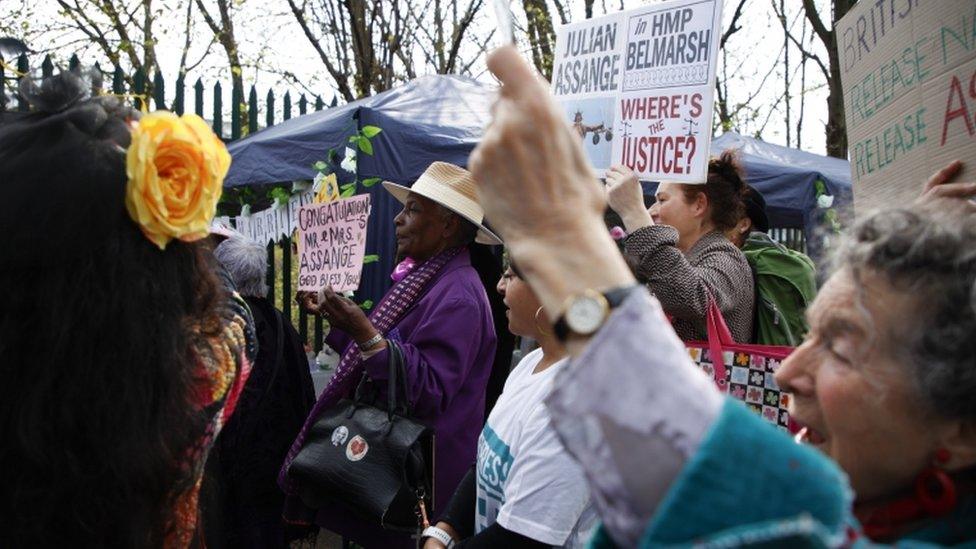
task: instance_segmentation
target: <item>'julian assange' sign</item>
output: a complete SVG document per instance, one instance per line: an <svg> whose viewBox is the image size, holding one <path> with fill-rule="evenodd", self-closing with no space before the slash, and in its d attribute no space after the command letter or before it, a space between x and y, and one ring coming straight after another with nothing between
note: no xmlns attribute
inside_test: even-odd
<svg viewBox="0 0 976 549"><path fill-rule="evenodd" d="M711 132L712 104L722 5L721 0L673 0L564 26L557 31L557 43L551 89L563 107L568 121L581 140L594 168L602 173L613 164L625 164L645 179L700 183L705 181Z"/></svg>

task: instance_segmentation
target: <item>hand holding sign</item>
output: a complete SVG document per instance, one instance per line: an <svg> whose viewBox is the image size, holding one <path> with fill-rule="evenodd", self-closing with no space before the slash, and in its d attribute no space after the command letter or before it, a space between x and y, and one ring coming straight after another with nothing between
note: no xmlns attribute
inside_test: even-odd
<svg viewBox="0 0 976 549"><path fill-rule="evenodd" d="M340 330L348 334L358 343L363 343L379 332L373 325L360 306L351 300L339 294L327 287L317 293L301 291L296 294L296 301L302 310L309 314L324 317L329 323L331 328Z"/></svg>
<svg viewBox="0 0 976 549"><path fill-rule="evenodd" d="M641 228L655 224L644 206L642 189L635 173L627 167L620 165L614 165L607 173L606 177L608 205L621 217L627 231L631 233Z"/></svg>
<svg viewBox="0 0 976 549"><path fill-rule="evenodd" d="M319 314L328 320L331 327L342 331L350 335L357 343L362 344L379 332L372 324L362 309L353 301L335 292L332 288L326 287L321 290L317 297Z"/></svg>
<svg viewBox="0 0 976 549"><path fill-rule="evenodd" d="M942 199L953 199L961 201L970 212L976 213L976 205L973 201L976 196L976 182L951 182L963 170L963 163L957 160L931 176L926 183L917 202L922 204Z"/></svg>

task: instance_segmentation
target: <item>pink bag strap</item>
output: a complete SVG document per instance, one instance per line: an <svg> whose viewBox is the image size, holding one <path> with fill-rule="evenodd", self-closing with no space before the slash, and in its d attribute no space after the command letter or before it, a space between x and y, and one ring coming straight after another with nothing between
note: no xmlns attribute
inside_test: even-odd
<svg viewBox="0 0 976 549"><path fill-rule="evenodd" d="M709 305L706 317L708 346L712 359L715 381L720 390L727 391L726 376L726 368L724 363L723 348L729 346L734 345L734 341L716 300L709 294Z"/></svg>

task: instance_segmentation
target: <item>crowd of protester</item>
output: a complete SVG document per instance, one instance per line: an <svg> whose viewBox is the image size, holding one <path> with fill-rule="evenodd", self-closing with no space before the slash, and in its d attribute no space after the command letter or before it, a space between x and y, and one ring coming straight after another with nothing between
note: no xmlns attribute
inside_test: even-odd
<svg viewBox="0 0 976 549"><path fill-rule="evenodd" d="M435 161L410 188L384 182L385 190L404 205L394 222L398 257L391 288L371 312L328 287L296 296L301 307L330 325L325 343L341 356L331 380L316 398L301 336L267 297L265 248L231 231L207 238L230 156L202 119L163 112L142 114L113 97L88 98L83 83L70 73L20 85L32 113L0 126L0 256L0 373L0 419L5 441L0 453L0 546L283 547L326 530L364 547L727 546L931 546L976 542L976 184L955 181L957 162L921 183L916 204L859 213L820 279L810 259L771 240L763 196L748 184L732 150L710 160L704 184L661 183L648 209L636 174L617 165L599 182L544 83L512 47L502 47L487 60L501 86L492 121L465 168ZM399 356L406 408L431 431L432 494L419 494L415 533L387 530L343 500L314 504L290 468L325 414L372 382L382 400ZM721 390L690 358L685 343L707 339L707 311L716 302L736 341L796 347L775 373L774 385L791 394L795 436L773 426ZM533 340L538 345L508 372L512 336ZM604 221L609 207L624 224L618 247ZM370 477L349 479L369 490Z"/></svg>

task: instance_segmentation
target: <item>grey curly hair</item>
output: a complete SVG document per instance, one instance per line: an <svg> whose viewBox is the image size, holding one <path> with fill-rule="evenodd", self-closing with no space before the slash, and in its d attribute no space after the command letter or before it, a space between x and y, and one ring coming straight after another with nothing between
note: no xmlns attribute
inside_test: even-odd
<svg viewBox="0 0 976 549"><path fill-rule="evenodd" d="M835 256L835 267L851 269L856 284L863 286L863 273L880 274L896 291L904 292L914 300L913 318L896 340L887 342L900 348L893 350L893 356L904 356L922 398L936 414L951 419L976 420L976 316L976 217L944 202L930 207L892 209L874 213L859 221Z"/></svg>
<svg viewBox="0 0 976 549"><path fill-rule="evenodd" d="M231 237L220 243L214 250L214 254L217 260L224 268L234 283L237 290L242 296L266 297L269 289L266 282L267 262L267 252L265 247L241 237Z"/></svg>

